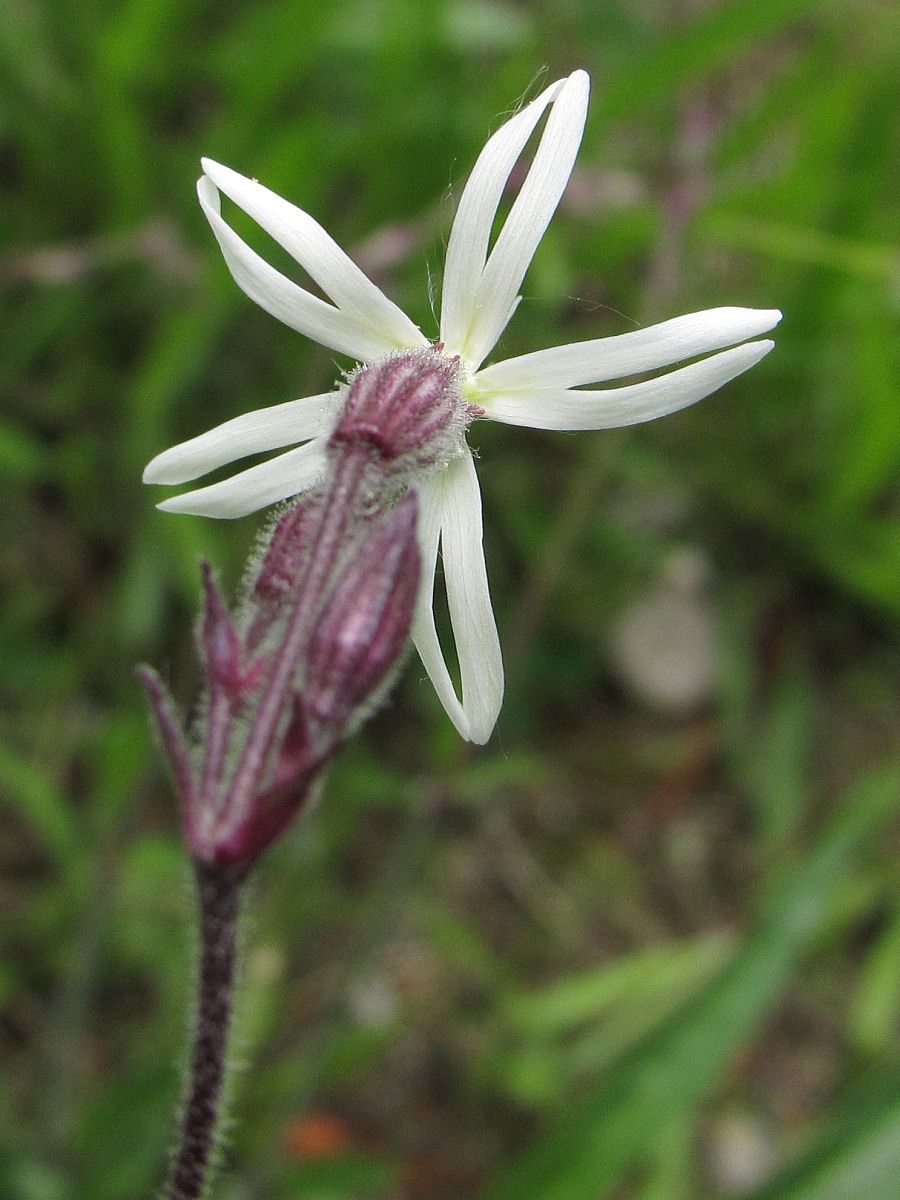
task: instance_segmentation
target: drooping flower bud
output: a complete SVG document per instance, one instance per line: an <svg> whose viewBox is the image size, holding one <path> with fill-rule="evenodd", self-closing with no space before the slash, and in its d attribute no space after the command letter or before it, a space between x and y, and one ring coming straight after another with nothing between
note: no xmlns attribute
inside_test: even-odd
<svg viewBox="0 0 900 1200"><path fill-rule="evenodd" d="M255 580L253 592L257 599L282 600L291 589L296 587L306 552L318 521L323 498L321 493L313 493L280 515L273 528Z"/></svg>
<svg viewBox="0 0 900 1200"><path fill-rule="evenodd" d="M324 496L319 492L314 492L282 513L270 530L266 547L250 584L247 605L252 615L247 634L247 648L253 653L268 635L290 603L299 586L312 541L319 524Z"/></svg>
<svg viewBox="0 0 900 1200"><path fill-rule="evenodd" d="M308 654L305 700L317 720L338 725L353 723L355 711L368 705L401 656L408 636L418 588L420 559L416 535L417 497L409 492L395 509L375 520L329 596L329 600L312 634Z"/></svg>

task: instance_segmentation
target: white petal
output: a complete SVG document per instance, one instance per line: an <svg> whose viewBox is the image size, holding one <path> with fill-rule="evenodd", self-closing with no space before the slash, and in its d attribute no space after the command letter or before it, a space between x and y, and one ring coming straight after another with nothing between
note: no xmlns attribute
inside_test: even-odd
<svg viewBox="0 0 900 1200"><path fill-rule="evenodd" d="M320 438L285 453L271 460L248 469L226 480L161 502L157 507L165 511L221 518L237 518L266 507L306 490L318 481L325 467L324 439Z"/></svg>
<svg viewBox="0 0 900 1200"><path fill-rule="evenodd" d="M511 171L545 109L558 94L565 81L555 82L491 136L478 158L462 193L450 234L446 257L442 292L441 339L451 352L462 352L473 318L476 293L485 264L493 221Z"/></svg>
<svg viewBox="0 0 900 1200"><path fill-rule="evenodd" d="M480 490L472 456L467 454L453 461L444 474L444 501L442 521L442 551L450 617L455 638L462 683L462 704L469 722L471 740L481 744L488 740L498 717L503 697L504 681L501 651L489 593L482 539L482 515Z"/></svg>
<svg viewBox="0 0 900 1200"><path fill-rule="evenodd" d="M489 739L499 713L503 694L503 669L500 647L490 599L482 543L481 497L472 456L468 452L430 482L423 498L420 491L420 545L422 553L423 584L412 631L413 640L439 696L459 732L468 739L481 744ZM432 605L438 529L440 533L449 610L462 682L462 703L458 700L436 634Z"/></svg>
<svg viewBox="0 0 900 1200"><path fill-rule="evenodd" d="M462 738L470 740L469 722L458 699L438 640L433 610L433 596L438 546L440 538L443 497L443 485L441 475L423 479L418 485L419 513L417 526L421 561L421 584L411 630L411 637L439 699Z"/></svg>
<svg viewBox="0 0 900 1200"><path fill-rule="evenodd" d="M361 360L377 357L395 348L392 342L373 334L368 324L361 321L353 314L345 313L310 293L285 277L242 241L221 216L219 210L219 195L211 181L204 177L198 181L197 189L201 205L218 241L227 265L237 284L254 302L282 322L326 346Z"/></svg>
<svg viewBox="0 0 900 1200"><path fill-rule="evenodd" d="M581 143L589 97L589 79L585 71L577 71L568 78L554 101L531 167L490 254L477 292L476 315L464 356L475 368L481 363L496 343L517 305L519 287L566 187Z"/></svg>
<svg viewBox="0 0 900 1200"><path fill-rule="evenodd" d="M756 337L777 325L782 316L777 310L760 310L732 307L722 307L679 317L650 327L619 335L570 344L539 351L491 365L478 373L475 384L489 393L538 388L569 388L656 369Z"/></svg>
<svg viewBox="0 0 900 1200"><path fill-rule="evenodd" d="M168 449L155 457L146 467L143 477L144 483L173 485L189 481L228 463L252 454L280 448L316 437L330 430L340 404L341 392L330 392L252 411L228 421L203 434Z"/></svg>
<svg viewBox="0 0 900 1200"><path fill-rule="evenodd" d="M248 214L296 260L343 312L353 316L390 350L424 344L425 338L404 313L379 289L311 216L262 185L212 160L202 159L202 166L210 181Z"/></svg>
<svg viewBox="0 0 900 1200"><path fill-rule="evenodd" d="M619 388L592 391L582 390L533 389L477 398L489 419L509 424L556 430L570 430L612 428L640 423L674 412L699 400L755 364L774 347L773 341L763 340L736 347L655 379Z"/></svg>

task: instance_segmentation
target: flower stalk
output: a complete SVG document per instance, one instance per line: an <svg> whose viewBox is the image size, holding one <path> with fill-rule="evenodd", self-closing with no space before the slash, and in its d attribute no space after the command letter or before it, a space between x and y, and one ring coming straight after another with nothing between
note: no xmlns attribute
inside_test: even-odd
<svg viewBox="0 0 900 1200"><path fill-rule="evenodd" d="M237 932L240 890L246 871L240 867L194 863L200 926L200 955L194 1043L182 1116L180 1141L172 1160L168 1179L163 1192L164 1200L199 1200L206 1192L221 1127L229 1036L231 1030L237 954Z"/></svg>

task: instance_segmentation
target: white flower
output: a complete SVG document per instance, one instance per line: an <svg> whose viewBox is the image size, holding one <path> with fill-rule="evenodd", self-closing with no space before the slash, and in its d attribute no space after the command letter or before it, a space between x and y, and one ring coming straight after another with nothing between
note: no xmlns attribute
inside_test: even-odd
<svg viewBox="0 0 900 1200"><path fill-rule="evenodd" d="M463 191L450 236L444 271L439 339L448 354L461 357L465 398L492 420L553 430L596 429L630 425L670 413L697 401L758 362L773 347L771 340L745 342L777 325L781 313L727 307L692 314L626 334L556 347L482 367L518 304L524 275L566 186L581 141L589 93L588 75L580 70L553 84L504 124L486 143ZM417 326L371 282L311 216L261 185L206 159L198 196L234 279L250 298L284 323L331 348L366 364L399 350L429 344ZM482 544L481 499L472 456L469 451L419 482L423 585L411 635L446 711L464 738L486 742L498 716L504 687L501 653L489 595ZM156 456L144 472L146 483L181 484L245 456L288 446L295 448L222 481L161 502L162 510L234 518L300 493L316 482L324 463L324 447L343 394L338 390L248 413ZM240 239L220 214L220 192L229 197L295 258L329 298L327 303L282 275ZM438 640L432 608L435 568L439 546L461 679L458 698ZM527 175L492 246L491 231L507 182L530 136L546 111L547 121ZM586 391L583 386L665 367L713 351L722 351L648 381Z"/></svg>

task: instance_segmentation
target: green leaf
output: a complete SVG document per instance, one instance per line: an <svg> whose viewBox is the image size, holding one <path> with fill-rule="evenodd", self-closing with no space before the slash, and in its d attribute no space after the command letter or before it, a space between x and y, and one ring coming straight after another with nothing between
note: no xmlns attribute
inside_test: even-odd
<svg viewBox="0 0 900 1200"><path fill-rule="evenodd" d="M775 692L763 717L760 734L747 742L740 771L754 801L762 836L767 850L790 851L789 840L809 805L808 779L812 744L812 692L807 668L804 663L792 661L776 685Z"/></svg>
<svg viewBox="0 0 900 1200"><path fill-rule="evenodd" d="M47 469L48 457L45 449L36 438L23 427L5 420L0 422L0 478L5 477L20 483L36 479L44 475Z"/></svg>
<svg viewBox="0 0 900 1200"><path fill-rule="evenodd" d="M748 216L722 214L710 215L702 224L702 231L713 240L732 247L792 263L836 271L866 279L895 285L900 279L900 251L894 246L833 235L813 228L789 225Z"/></svg>
<svg viewBox="0 0 900 1200"><path fill-rule="evenodd" d="M557 1035L624 1006L630 1009L659 997L675 1002L693 989L699 979L707 976L717 967L721 966L731 944L731 939L719 934L678 944L664 944L567 978L541 991L513 997L508 1003L506 1014L512 1025L526 1035L537 1036Z"/></svg>

